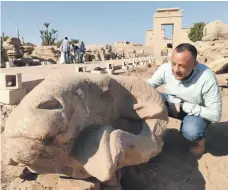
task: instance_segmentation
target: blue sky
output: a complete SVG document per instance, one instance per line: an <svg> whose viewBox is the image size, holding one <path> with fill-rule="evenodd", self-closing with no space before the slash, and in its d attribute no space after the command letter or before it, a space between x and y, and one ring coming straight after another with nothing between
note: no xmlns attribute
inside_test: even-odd
<svg viewBox="0 0 228 190"><path fill-rule="evenodd" d="M50 23L50 28L58 30L60 40L67 35L71 40L71 38L83 40L87 44L98 44L107 43L111 44L117 41L127 40L132 42L144 44L145 40L145 30L153 28L153 22L152 18L157 8L173 8L177 7L184 10L182 27L189 27L193 25L193 23L203 21L208 22L219 19L228 24L228 2L176 2L174 1L162 2L96 2L37 2L32 1L30 2L1 2L1 32L5 32L5 35L16 36L16 26L19 26L20 33L24 38L25 42L31 42L39 45L41 42L39 31L44 28L43 23L48 22ZM169 26L167 32L167 38L171 35Z"/></svg>

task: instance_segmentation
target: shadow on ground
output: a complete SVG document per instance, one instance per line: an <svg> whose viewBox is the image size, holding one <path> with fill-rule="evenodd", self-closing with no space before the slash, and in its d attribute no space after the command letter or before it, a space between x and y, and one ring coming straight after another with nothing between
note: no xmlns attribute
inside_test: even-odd
<svg viewBox="0 0 228 190"><path fill-rule="evenodd" d="M207 152L213 155L214 156L224 156L228 155L228 122L222 122L218 123L214 123L209 126L205 134L206 134L206 146Z"/></svg>
<svg viewBox="0 0 228 190"><path fill-rule="evenodd" d="M162 151L159 155L152 159L147 163L136 166L126 167L123 170L123 177L121 182L122 184L123 190L164 190L205 190L205 181L201 173L198 169L198 162L197 158L188 152L187 145L189 143L185 140L177 129L168 129L164 137L164 146ZM209 126L206 132L206 146L207 152L215 156L221 156L228 155L228 122L222 122L220 123L216 123Z"/></svg>

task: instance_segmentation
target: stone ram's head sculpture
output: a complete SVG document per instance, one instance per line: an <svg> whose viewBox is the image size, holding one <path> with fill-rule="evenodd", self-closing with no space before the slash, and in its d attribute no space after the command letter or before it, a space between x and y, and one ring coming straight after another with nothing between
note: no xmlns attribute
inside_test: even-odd
<svg viewBox="0 0 228 190"><path fill-rule="evenodd" d="M8 164L21 165L25 165L38 173L54 173L82 179L92 176L102 181L110 180L117 170L125 166L139 164L147 161L158 154L161 150L163 145L162 137L166 128L168 120L167 110L159 93L142 80L137 78L125 76L113 76L84 73L67 73L61 71L47 77L44 81L34 88L21 102L9 116L4 133L4 139L5 143L4 152L5 160Z"/></svg>
<svg viewBox="0 0 228 190"><path fill-rule="evenodd" d="M223 23L223 22L219 20L215 20L215 21L209 23L205 25L204 29L203 30L203 36L202 41L206 41L223 40L228 40L228 25Z"/></svg>

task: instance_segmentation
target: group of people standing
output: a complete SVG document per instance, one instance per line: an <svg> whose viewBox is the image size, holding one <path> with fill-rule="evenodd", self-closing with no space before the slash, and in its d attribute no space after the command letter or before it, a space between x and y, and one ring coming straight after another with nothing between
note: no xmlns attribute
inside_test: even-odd
<svg viewBox="0 0 228 190"><path fill-rule="evenodd" d="M83 57L85 53L85 45L83 41L81 41L79 46L74 44L73 43L71 48L70 46L70 42L66 36L62 43L60 47L61 56L60 61L61 64L68 63L84 63L83 61ZM73 55L71 53L72 51Z"/></svg>

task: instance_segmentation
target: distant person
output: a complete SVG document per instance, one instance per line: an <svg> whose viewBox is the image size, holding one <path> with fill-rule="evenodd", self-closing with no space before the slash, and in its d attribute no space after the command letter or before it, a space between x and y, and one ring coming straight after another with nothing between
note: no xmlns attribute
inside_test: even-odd
<svg viewBox="0 0 228 190"><path fill-rule="evenodd" d="M75 63L78 62L79 63L80 62L81 54L80 48L78 46L73 44L72 46L74 54L74 59Z"/></svg>
<svg viewBox="0 0 228 190"><path fill-rule="evenodd" d="M64 59L64 61L63 63L69 63L70 49L70 42L69 42L67 37L65 37L65 38L62 42L61 46L60 47L61 54L64 54L62 55Z"/></svg>
<svg viewBox="0 0 228 190"><path fill-rule="evenodd" d="M75 46L76 45L72 44L72 48L73 56L73 61L72 59L73 63L76 63L76 53Z"/></svg>
<svg viewBox="0 0 228 190"><path fill-rule="evenodd" d="M80 54L81 52L80 61L81 63L85 63L83 61L83 57L85 53L85 49L86 51L85 46L85 45L83 41L81 41L80 46Z"/></svg>
<svg viewBox="0 0 228 190"><path fill-rule="evenodd" d="M115 54L115 60L119 58L119 55L117 51Z"/></svg>
<svg viewBox="0 0 228 190"><path fill-rule="evenodd" d="M148 83L152 85L152 87L156 88L164 84L167 88L167 94L162 93L170 117L178 119L182 121L180 129L182 134L190 143L190 151L196 155L202 155L205 151L205 144L204 133L210 123L217 122L221 119L222 105L221 96L216 77L212 70L205 65L197 62L197 49L192 45L184 42L176 47L172 54L171 63L162 64L148 81Z"/></svg>

